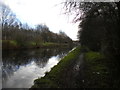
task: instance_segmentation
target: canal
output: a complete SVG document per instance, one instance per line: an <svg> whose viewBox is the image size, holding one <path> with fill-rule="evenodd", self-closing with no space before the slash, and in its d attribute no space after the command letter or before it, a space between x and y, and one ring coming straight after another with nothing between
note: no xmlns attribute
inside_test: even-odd
<svg viewBox="0 0 120 90"><path fill-rule="evenodd" d="M2 88L30 88L33 84L35 79L46 76L45 75L45 72L49 72L53 66L54 67L61 59L62 58L72 49L70 48L55 48L53 49L47 48L45 49L39 49L23 50L6 51L3 51L2 54Z"/></svg>

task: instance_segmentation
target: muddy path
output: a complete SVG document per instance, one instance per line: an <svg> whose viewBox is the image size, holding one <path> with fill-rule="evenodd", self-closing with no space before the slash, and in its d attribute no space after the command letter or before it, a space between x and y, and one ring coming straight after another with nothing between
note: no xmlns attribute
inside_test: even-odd
<svg viewBox="0 0 120 90"><path fill-rule="evenodd" d="M83 57L84 59L84 54L82 53L78 56L80 57L76 60L72 60L74 61L69 67L69 68L65 74L64 72L65 84L64 82L64 87L71 88L78 88L76 87L80 86L82 85L78 85L78 81L78 77L80 73L81 71L81 73L83 72L84 62ZM79 79L80 80L83 82L85 81L81 78L83 77L82 74L81 75L81 77Z"/></svg>

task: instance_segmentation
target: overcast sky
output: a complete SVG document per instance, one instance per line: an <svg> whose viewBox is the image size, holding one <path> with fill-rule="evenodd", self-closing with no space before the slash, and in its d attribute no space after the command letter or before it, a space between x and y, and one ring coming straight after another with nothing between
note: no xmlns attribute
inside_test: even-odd
<svg viewBox="0 0 120 90"><path fill-rule="evenodd" d="M3 2L7 4L12 10L22 22L26 22L31 25L41 24L45 24L49 27L50 31L54 31L52 32L58 33L60 29L61 30L64 31L68 36L74 40L78 39L77 38L78 27L78 23L72 23L73 16L69 16L62 13L64 13L63 4L61 5L60 3L64 1L62 0L3 0Z"/></svg>

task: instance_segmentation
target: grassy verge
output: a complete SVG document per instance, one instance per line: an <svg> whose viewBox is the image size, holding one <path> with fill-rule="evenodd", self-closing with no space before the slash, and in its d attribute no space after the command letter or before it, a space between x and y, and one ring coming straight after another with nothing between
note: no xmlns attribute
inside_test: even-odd
<svg viewBox="0 0 120 90"><path fill-rule="evenodd" d="M107 81L108 69L105 64L104 62L105 58L105 57L98 52L89 52L85 54L86 69L85 72L86 76L85 81L85 85L84 83L85 87L110 87L108 86L107 85Z"/></svg>
<svg viewBox="0 0 120 90"><path fill-rule="evenodd" d="M35 44L37 43L35 42L30 42L20 43L14 40L3 40L1 41L2 43L2 48L3 50L7 49L5 50L10 49L24 49L37 48L49 48L62 47L66 47L70 45L68 44L61 43L63 44L57 43L47 42L43 43L43 42Z"/></svg>
<svg viewBox="0 0 120 90"><path fill-rule="evenodd" d="M57 47L65 47L70 45L63 43L62 44L58 43L46 42L44 43L43 44L42 42L41 47L54 47L52 48Z"/></svg>
<svg viewBox="0 0 120 90"><path fill-rule="evenodd" d="M90 52L92 51L85 53L85 62L84 75L84 79L83 77L84 82L82 82L83 87L82 85L82 87L87 88L108 88L112 87L113 88L118 87L118 84L119 80L115 79L116 75L115 77L115 70L114 72L115 68L114 61L111 60L107 58L103 55L98 52ZM114 65L114 69L113 67Z"/></svg>
<svg viewBox="0 0 120 90"><path fill-rule="evenodd" d="M47 42L41 44L44 46L48 46L59 45L57 43Z"/></svg>
<svg viewBox="0 0 120 90"><path fill-rule="evenodd" d="M104 55L99 52L97 52L89 51L87 48L83 47L79 47L77 48L71 52L66 56L54 67L52 69L49 73L46 73L46 76L41 78L39 78L34 81L34 86L33 84L32 88L63 88L67 87L67 84L72 82L73 80L75 83L75 88L119 88L120 80L120 76L119 71L116 66L115 62L109 58L104 56ZM78 56L82 54L84 54L84 58L83 63L80 67L80 71L79 69L77 76L73 79L72 80L71 75L73 76L76 73L72 73L72 69L73 70L71 66L75 65L75 62L78 61L79 61ZM71 79L66 79L68 77Z"/></svg>
<svg viewBox="0 0 120 90"><path fill-rule="evenodd" d="M73 51L72 51L66 56L62 59L61 60L58 64L57 66L56 64L56 66L52 68L50 72L46 73L45 77L39 78L34 81L34 86L33 84L32 88L54 88L52 87L56 88L63 87L64 82L65 84L65 77L66 79L65 75L66 73L70 68L70 66L76 61L74 60L78 60L77 59L80 54L80 47L75 48Z"/></svg>
<svg viewBox="0 0 120 90"><path fill-rule="evenodd" d="M16 41L12 40L3 40L2 43L2 49L17 49L18 47L18 45Z"/></svg>

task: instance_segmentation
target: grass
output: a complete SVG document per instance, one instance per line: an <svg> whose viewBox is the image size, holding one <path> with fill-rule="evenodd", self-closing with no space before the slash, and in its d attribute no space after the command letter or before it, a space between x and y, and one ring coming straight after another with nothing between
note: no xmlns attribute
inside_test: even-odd
<svg viewBox="0 0 120 90"><path fill-rule="evenodd" d="M54 66L49 73L47 72L45 76L46 77L39 78L34 81L34 86L33 84L32 88L46 88L44 87L50 88L54 87L54 88L58 87L56 88L62 87L62 84L66 81L64 81L66 77L64 77L64 76L72 64L73 62L74 64L74 62L78 57L80 53L80 47L78 47L72 51L66 56L62 59L61 60L58 64L59 65Z"/></svg>
<svg viewBox="0 0 120 90"><path fill-rule="evenodd" d="M42 43L43 46L47 46L54 45L57 43L48 42Z"/></svg>
<svg viewBox="0 0 120 90"><path fill-rule="evenodd" d="M18 47L18 43L16 41L12 40L2 40L2 49L10 49L17 48Z"/></svg>
<svg viewBox="0 0 120 90"><path fill-rule="evenodd" d="M17 42L14 40L2 40L3 43L8 43L12 45L17 45Z"/></svg>
<svg viewBox="0 0 120 90"><path fill-rule="evenodd" d="M44 47L54 47L52 48L57 47L62 47L63 48L67 46L68 48L69 44L62 43L58 43L48 42L44 42L46 43L42 43L41 46Z"/></svg>
<svg viewBox="0 0 120 90"><path fill-rule="evenodd" d="M78 79L81 78L81 74L79 72L79 75L77 77L76 81L75 81L77 85L75 86L82 88L97 88L102 87L100 88L106 87L110 87L109 80L111 77L109 76L110 72L109 74L109 69L106 65L105 60L106 60L105 56L98 52L94 52L90 51L88 52L84 52L85 50L85 48L81 47L77 47L76 49L72 51L66 56L54 67L52 69L50 72L47 72L45 77L39 78L34 81L34 86L33 84L32 88L46 88L44 87L51 88L59 88L64 87L66 83L65 82L66 79L64 78L67 78L65 74L70 70L72 64L74 64L78 57L82 52L83 51L85 55L84 54L84 59L85 65L84 72L82 72L82 74L84 77L82 79L83 81L84 79L84 83L80 81L81 79ZM67 82L68 83L71 81Z"/></svg>
<svg viewBox="0 0 120 90"><path fill-rule="evenodd" d="M31 46L35 46L37 44L34 42L29 42L30 47Z"/></svg>
<svg viewBox="0 0 120 90"><path fill-rule="evenodd" d="M17 42L13 40L10 40L9 43L15 46L17 46Z"/></svg>
<svg viewBox="0 0 120 90"><path fill-rule="evenodd" d="M86 55L86 60L90 61L95 60L101 59L105 57L104 56L98 52L94 52L90 51L91 52L87 52Z"/></svg>
<svg viewBox="0 0 120 90"><path fill-rule="evenodd" d="M37 43L33 41L29 42L26 42L20 43L14 40L2 40L2 47L3 45L2 49L24 49L37 48L47 48L45 47L50 48L54 47L52 48L57 47L61 47L68 46L70 45L56 43L48 42L42 43L44 42L37 42Z"/></svg>
<svg viewBox="0 0 120 90"><path fill-rule="evenodd" d="M105 56L98 52L88 51L90 52L85 53L85 58L86 62L90 64L91 65L102 64L104 62Z"/></svg>
<svg viewBox="0 0 120 90"><path fill-rule="evenodd" d="M111 73L109 73L110 71L107 65L107 58L106 60L105 56L98 52L90 52L92 51L85 53L85 65L86 63L84 72L85 78L84 78L85 80L84 87L89 88L101 88L106 87L106 88L110 87L109 80L110 78L109 74Z"/></svg>

